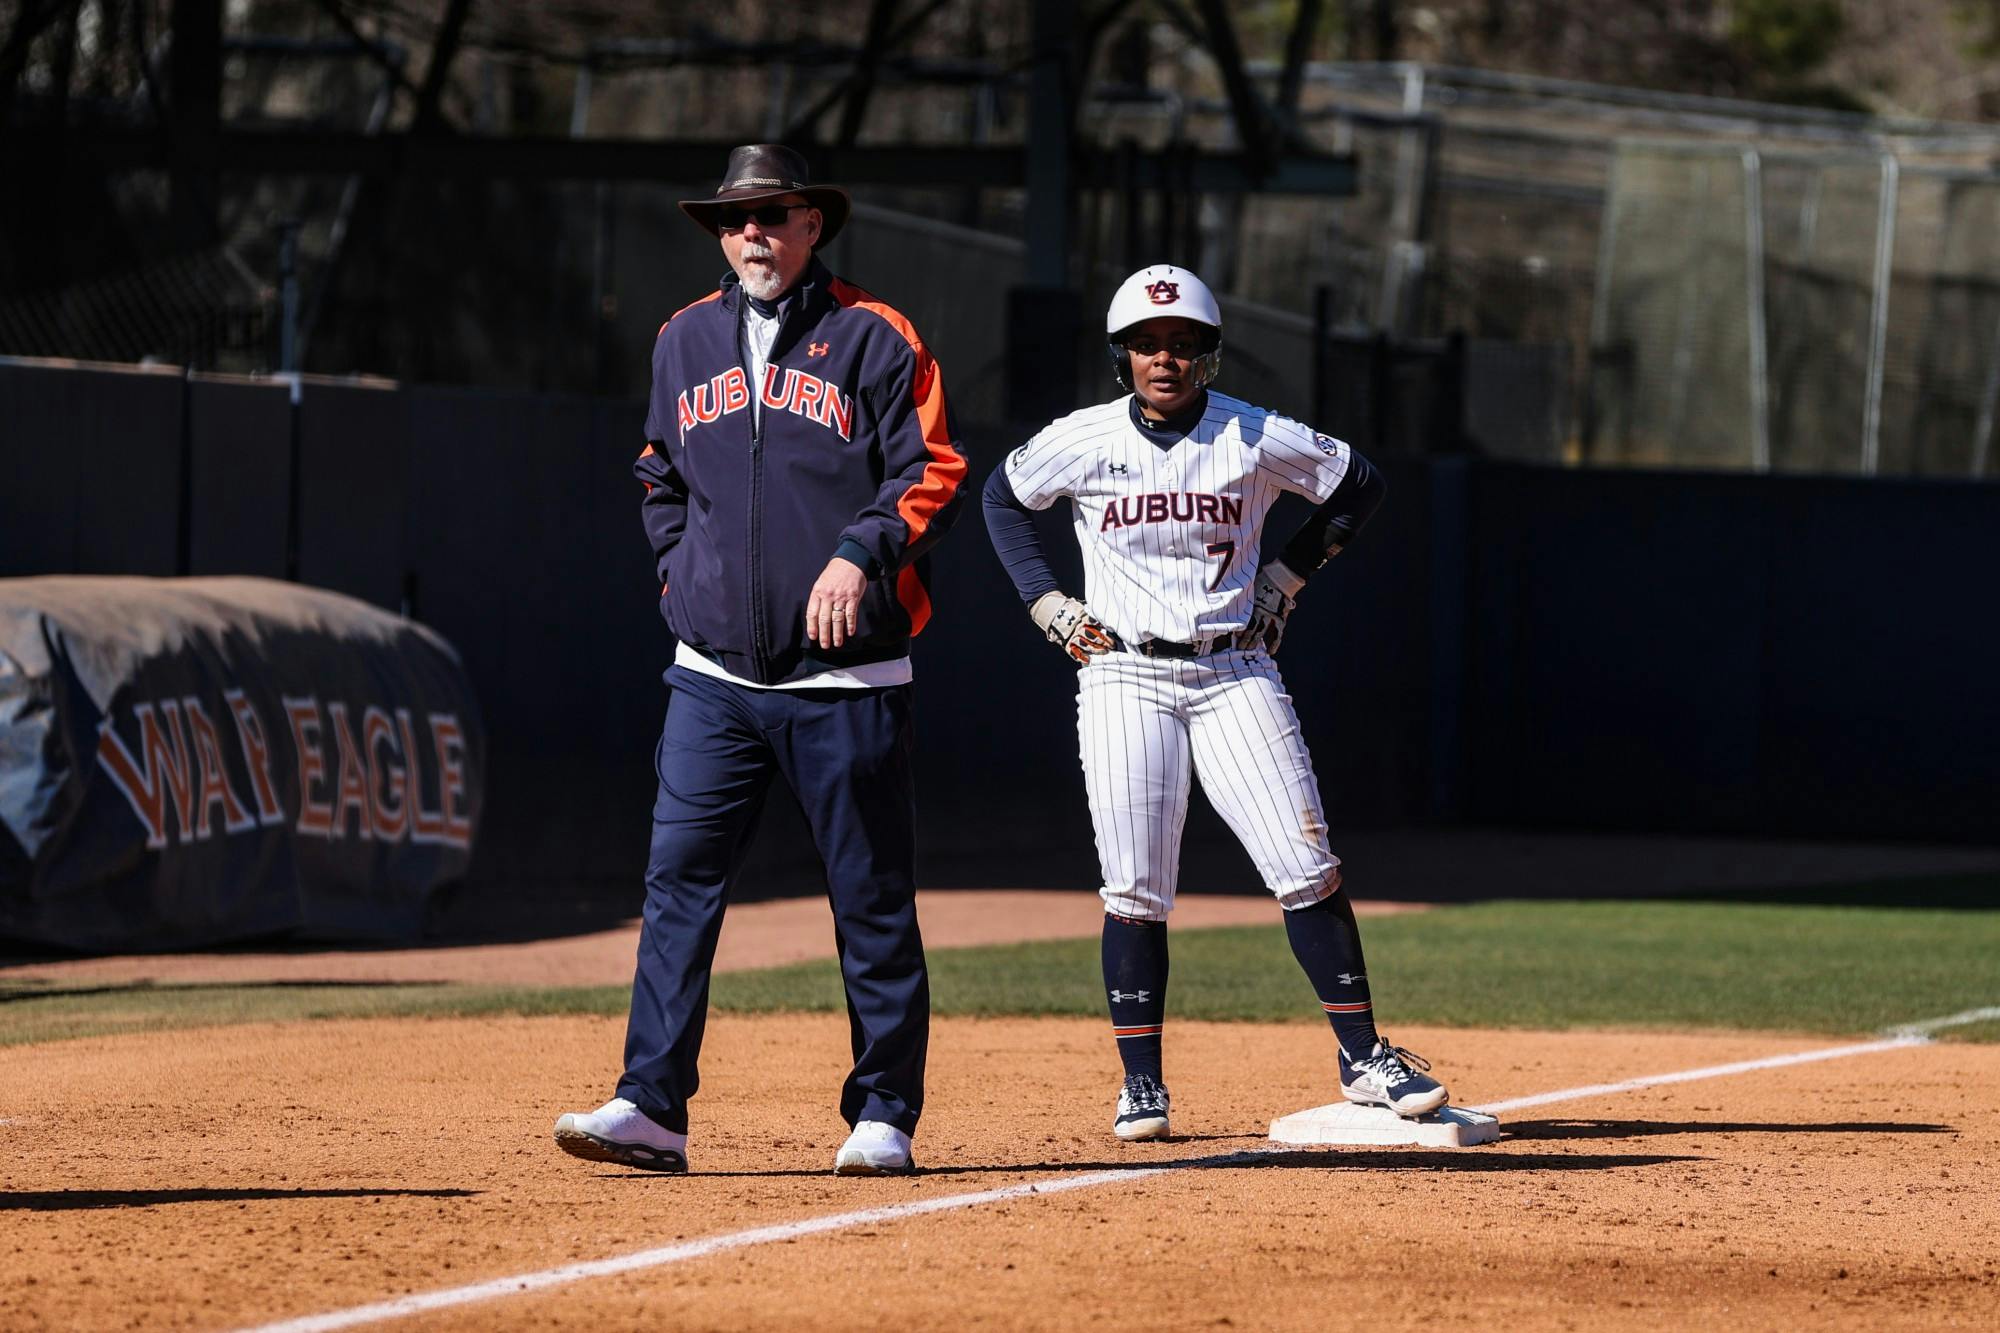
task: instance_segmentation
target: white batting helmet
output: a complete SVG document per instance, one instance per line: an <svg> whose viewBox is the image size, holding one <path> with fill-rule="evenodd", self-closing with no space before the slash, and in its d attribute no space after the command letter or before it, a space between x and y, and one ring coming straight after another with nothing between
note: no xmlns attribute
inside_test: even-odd
<svg viewBox="0 0 2000 1333"><path fill-rule="evenodd" d="M1121 283L1107 308L1106 333L1115 376L1122 387L1131 388L1130 371L1123 344L1125 333L1135 325L1157 317L1183 317L1211 330L1202 353L1193 363L1192 378L1196 386L1205 386L1214 380L1220 368L1221 316L1218 304L1209 287L1191 271L1172 265L1153 265L1138 271Z"/></svg>

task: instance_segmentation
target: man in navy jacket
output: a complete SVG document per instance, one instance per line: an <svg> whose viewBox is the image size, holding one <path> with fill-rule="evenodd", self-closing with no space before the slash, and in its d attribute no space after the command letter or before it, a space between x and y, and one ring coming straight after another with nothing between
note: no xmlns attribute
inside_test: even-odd
<svg viewBox="0 0 2000 1333"><path fill-rule="evenodd" d="M834 1161L841 1175L912 1170L910 1138L921 1112L929 1013L928 979L914 907L914 798L909 641L930 617L926 553L957 517L966 470L935 361L903 315L829 272L814 253L842 228L851 210L845 189L811 184L804 160L780 145L735 148L716 195L679 206L718 240L731 268L717 291L674 314L656 339L646 447L634 468L646 491L641 513L658 562L662 613L678 641L661 741L645 909L621 1081L605 1107L559 1118L556 1142L579 1158L682 1172L713 958L728 889L773 776L781 774L802 805L825 864L847 994L854 1061L839 1108L853 1130Z"/></svg>

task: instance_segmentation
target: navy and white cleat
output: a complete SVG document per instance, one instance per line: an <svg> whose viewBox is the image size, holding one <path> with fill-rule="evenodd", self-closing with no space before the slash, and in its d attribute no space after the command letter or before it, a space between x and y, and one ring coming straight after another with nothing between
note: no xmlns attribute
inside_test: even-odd
<svg viewBox="0 0 2000 1333"><path fill-rule="evenodd" d="M1428 1075L1429 1062L1409 1051L1379 1039L1370 1053L1351 1063L1343 1050L1340 1059L1341 1092L1347 1100L1358 1104L1383 1106L1404 1117L1418 1117L1435 1111L1446 1104L1449 1090Z"/></svg>
<svg viewBox="0 0 2000 1333"><path fill-rule="evenodd" d="M1164 1085L1147 1074L1127 1076L1119 1095L1113 1132L1123 1141L1137 1141L1164 1139L1170 1135L1169 1118L1170 1096Z"/></svg>

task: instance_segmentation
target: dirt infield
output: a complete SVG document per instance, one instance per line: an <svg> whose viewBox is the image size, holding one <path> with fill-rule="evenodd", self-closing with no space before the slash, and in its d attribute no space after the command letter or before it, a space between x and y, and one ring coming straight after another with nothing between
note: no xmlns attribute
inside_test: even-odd
<svg viewBox="0 0 2000 1333"><path fill-rule="evenodd" d="M618 1066L623 1023L597 1018L348 1021L112 1037L0 1049L0 1205L11 1221L0 1255L0 1329L242 1328L504 1279L681 1244L638 1268L426 1311L363 1327L450 1329L1312 1328L1378 1326L1630 1329L1725 1321L1748 1329L1993 1327L2000 1323L2000 1046L1938 1044L1560 1102L1503 1115L1503 1142L1460 1152L1363 1149L1263 1152L1269 1119L1334 1095L1325 1026L1174 1023L1167 1038L1177 1140L1128 1147L1107 1132L1116 1061L1099 1022L949 1019L936 1023L917 1178L861 1181L830 1176L847 1034L839 1016L723 1016L711 1023L687 1177L662 1177L586 1164L557 1153L548 1135L556 1114L600 1102ZM1396 1029L1396 1038L1433 1058L1465 1105L1838 1045L1799 1036ZM882 1214L808 1229L866 1208ZM975 1195L987 1201L918 1214Z"/></svg>
<svg viewBox="0 0 2000 1333"><path fill-rule="evenodd" d="M1270 1116L1327 1099L1327 1035L1315 1026L1175 1025L1169 1051L1179 1141L1129 1148L1107 1134L1112 1058L1097 1024L1079 1020L941 1021L915 1180L848 1180L826 1173L844 1129L833 1110L846 1039L838 1017L724 1018L713 1024L687 1178L659 1177L583 1164L558 1154L547 1134L557 1112L596 1103L617 1063L622 1025L602 1018L332 1023L81 1041L0 1051L7 1105L0 1203L13 1217L0 1266L0 1328L242 1327L829 1214L1258 1148ZM1459 1153L1344 1149L1285 1153L794 1238L402 1320L411 1328L1321 1328L1351 1324L1622 1328L1702 1321L1756 1328L1992 1327L2000 1306L1995 1270L2000 1211L1991 1140L1999 1129L2000 1047L1940 1045L1538 1108L1508 1119L1504 1143ZM1473 1103L1825 1044L1801 1039L1404 1030Z"/></svg>

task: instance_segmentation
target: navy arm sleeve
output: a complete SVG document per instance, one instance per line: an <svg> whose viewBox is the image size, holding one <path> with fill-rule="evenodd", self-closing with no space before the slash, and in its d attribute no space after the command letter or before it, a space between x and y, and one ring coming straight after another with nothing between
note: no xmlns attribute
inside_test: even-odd
<svg viewBox="0 0 2000 1333"><path fill-rule="evenodd" d="M1386 484L1381 475L1357 452L1351 452L1351 463L1325 504L1319 505L1286 543L1279 557L1286 566L1303 579L1323 566L1332 554L1351 542L1378 508L1386 494Z"/></svg>
<svg viewBox="0 0 2000 1333"><path fill-rule="evenodd" d="M686 528L690 491L669 457L668 439L675 426L674 398L668 376L664 341L672 319L661 325L652 354L653 371L645 427L646 445L631 469L646 490L641 509L642 522L654 554L663 596L668 582L671 552L679 543Z"/></svg>
<svg viewBox="0 0 2000 1333"><path fill-rule="evenodd" d="M1031 511L1018 499L1009 481L1004 464L992 472L981 493L985 520L994 549L1024 603L1031 606L1048 592L1059 591L1059 584L1042 548Z"/></svg>
<svg viewBox="0 0 2000 1333"><path fill-rule="evenodd" d="M642 521L656 557L656 570L664 591L667 584L670 558L686 527L689 496L687 487L664 453L665 445L655 446L649 443L634 464L633 472L646 488L641 507Z"/></svg>

